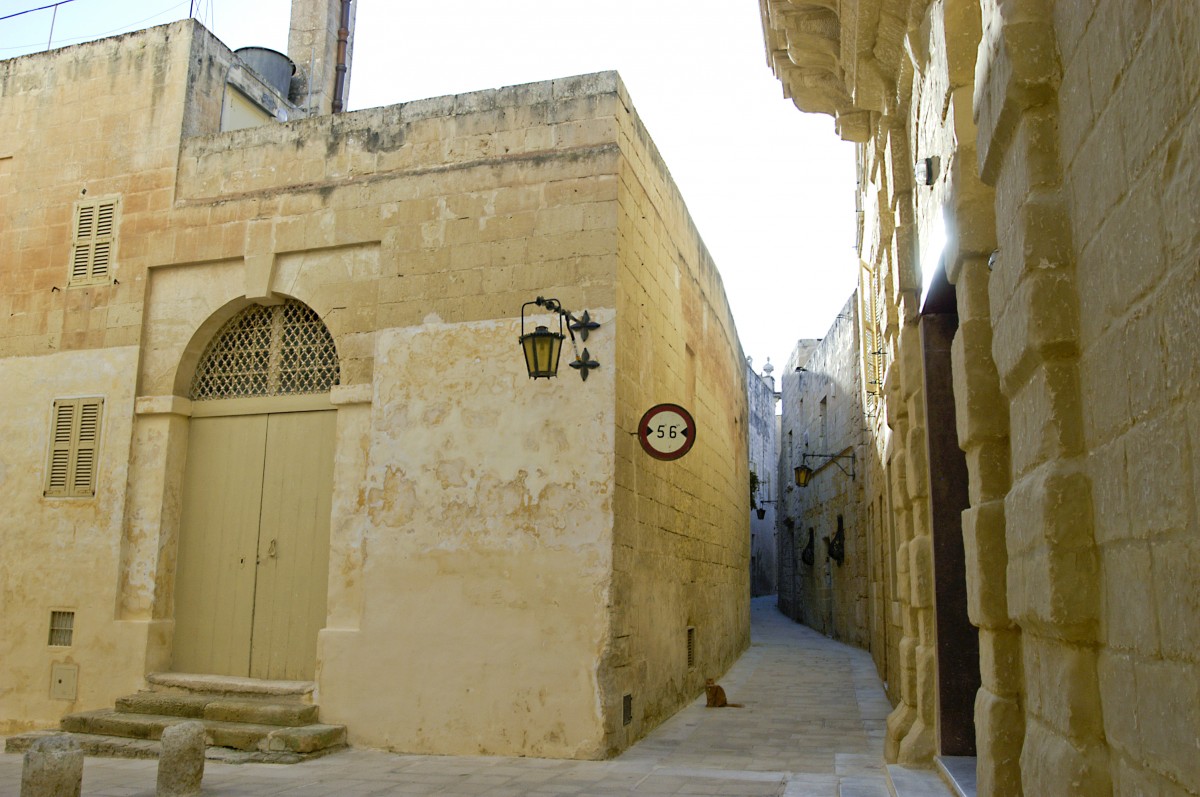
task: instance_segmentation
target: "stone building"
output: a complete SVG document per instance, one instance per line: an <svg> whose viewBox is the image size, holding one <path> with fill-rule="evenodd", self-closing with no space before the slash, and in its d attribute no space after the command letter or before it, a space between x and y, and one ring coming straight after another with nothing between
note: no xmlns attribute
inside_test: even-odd
<svg viewBox="0 0 1200 797"><path fill-rule="evenodd" d="M3 676L0 734L53 726L67 713L108 708L158 673L201 673L253 690L261 680L297 682L326 722L346 725L350 743L422 753L603 757L625 747L695 696L748 645L747 413L744 362L720 278L663 163L614 72L330 115L339 68L309 71L309 51L337 50L336 3L296 2L292 36L314 17L316 36L292 85L272 86L193 20L0 62L0 406L0 461ZM519 349L523 303L548 296L600 324L565 354L559 379L529 380ZM689 407L701 432L689 455L669 463L646 457L636 440L641 413L665 400ZM557 317L533 305L523 323L555 326Z"/></svg>
<svg viewBox="0 0 1200 797"><path fill-rule="evenodd" d="M864 396L873 461L865 463L867 498L888 565L879 575L890 635L885 673L897 707L888 722L888 757L927 765L946 755L975 753L979 795L1200 795L1200 638L1200 536L1197 495L1199 337L1200 258L1200 18L1192 2L1053 3L1042 0L865 0L841 3L760 0L769 62L798 109L833 115L838 135L858 145L863 350Z"/></svg>
<svg viewBox="0 0 1200 797"><path fill-rule="evenodd" d="M752 491L750 525L751 542L750 559L750 587L752 596L772 595L776 593L777 566L776 515L778 488L776 463L778 458L777 395L775 388L774 367L768 359L760 375L754 371L751 359L746 360L746 377L748 390L749 434L749 451Z"/></svg>
<svg viewBox="0 0 1200 797"><path fill-rule="evenodd" d="M779 586L779 605L784 614L831 637L874 650L882 647L882 641L872 644L867 617L869 555L873 553L862 517L863 482L858 476L864 438L861 399L856 295L851 296L824 337L811 348L805 340L793 353L781 381L781 437L785 441L779 462L779 479L788 486L781 491L780 513L789 544L779 557L787 560L786 579Z"/></svg>

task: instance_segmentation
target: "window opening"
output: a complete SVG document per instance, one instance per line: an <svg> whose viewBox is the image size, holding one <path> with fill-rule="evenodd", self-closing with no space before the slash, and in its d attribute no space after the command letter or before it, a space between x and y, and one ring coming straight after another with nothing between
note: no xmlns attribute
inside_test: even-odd
<svg viewBox="0 0 1200 797"><path fill-rule="evenodd" d="M191 399L208 400L268 396L323 393L339 383L339 363L332 335L316 313L301 302L289 301L280 305L268 306L254 305L246 308L224 325L207 347L198 364L191 388Z"/></svg>
<svg viewBox="0 0 1200 797"><path fill-rule="evenodd" d="M112 269L116 235L117 199L103 199L77 203L75 207L75 220L68 286L103 284L109 281Z"/></svg>
<svg viewBox="0 0 1200 797"><path fill-rule="evenodd" d="M53 404L51 436L43 495L47 497L92 497L95 493L98 447L102 416L103 398L57 399Z"/></svg>
<svg viewBox="0 0 1200 797"><path fill-rule="evenodd" d="M74 611L51 611L48 645L52 646L67 647L72 645L74 615Z"/></svg>

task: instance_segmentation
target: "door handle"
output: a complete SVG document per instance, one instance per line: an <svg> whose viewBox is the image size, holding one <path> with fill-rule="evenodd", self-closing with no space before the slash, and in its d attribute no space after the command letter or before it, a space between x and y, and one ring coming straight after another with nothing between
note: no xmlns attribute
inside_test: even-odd
<svg viewBox="0 0 1200 797"><path fill-rule="evenodd" d="M268 548L267 555L271 558L276 558L277 554L277 539L272 539L270 543Z"/></svg>

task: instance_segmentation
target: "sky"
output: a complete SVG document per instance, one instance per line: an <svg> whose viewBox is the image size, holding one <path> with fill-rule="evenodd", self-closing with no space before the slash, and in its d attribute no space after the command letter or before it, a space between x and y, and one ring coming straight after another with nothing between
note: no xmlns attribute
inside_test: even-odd
<svg viewBox="0 0 1200 797"><path fill-rule="evenodd" d="M757 0L358 0L348 110L613 69L620 73L637 110L662 155L720 272L745 352L759 371L769 357L779 374L798 338L822 338L856 285L853 145L838 140L831 117L801 113L783 94L767 63ZM173 21L193 14L230 47L262 46L286 52L290 0L71 0L58 6L0 21L0 60ZM0 17L48 5L55 0L0 0Z"/></svg>

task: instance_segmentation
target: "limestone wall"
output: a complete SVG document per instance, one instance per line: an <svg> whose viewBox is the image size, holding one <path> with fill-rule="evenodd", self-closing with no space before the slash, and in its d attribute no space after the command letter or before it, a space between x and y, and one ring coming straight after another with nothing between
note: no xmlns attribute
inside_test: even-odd
<svg viewBox="0 0 1200 797"><path fill-rule="evenodd" d="M0 356L39 355L54 351L135 345L138 341L140 304L145 287L140 232L156 225L155 218L169 210L174 196L174 180L188 74L190 20L137 33L0 62L0 215L6 220L0 229L0 247L6 255L0 302ZM79 199L120 196L113 280L108 284L67 290L74 206Z"/></svg>
<svg viewBox="0 0 1200 797"><path fill-rule="evenodd" d="M138 687L145 672L171 668L175 573L194 368L213 333L245 306L296 298L315 310L334 335L341 379L329 397L337 412L327 623L318 640L317 694L324 720L348 724L351 743L414 752L596 757L618 750L697 693L703 674L723 671L747 642L747 506L743 364L720 281L614 73L481 92L218 134L225 47L191 21L95 44L2 63L0 120L20 120L19 146L0 154L0 200L17 221L0 240L15 265L1 291L0 370L28 389L6 393L14 433L30 439L0 458L0 487L10 499L4 563L21 585L45 567L45 541L57 538L62 579L5 594L5 638L18 641L6 661L19 687L0 698L0 724L11 729L53 724L66 710L100 708ZM32 486L44 474L48 415L53 398L93 395L106 397L99 493L95 499L47 500ZM602 323L585 345L601 366L582 382L564 359L558 381L529 381L517 345L522 303L548 295ZM646 401L683 382L641 379L648 367L689 379L703 441L683 464L630 465L629 436ZM73 204L83 186L118 198L118 246L111 286L65 287ZM47 666L65 656L79 665L79 699L69 705L46 699ZM704 670L674 677L687 626L666 628L662 611L695 620ZM103 62L117 79L113 96L90 105L67 78ZM75 607L80 624L76 643L66 653L44 645L50 610ZM108 151L96 144L86 119L113 133L121 106L146 109ZM619 230L641 229L643 216L657 256L644 261L618 249ZM649 313L640 291L654 280L667 296ZM625 693L635 694L636 725L621 725ZM673 515L677 491L690 491L695 501ZM661 589L681 597L675 606L648 598ZM105 86L92 80L87 98L105 97ZM26 188L33 211L14 206ZM530 323L552 321L535 307Z"/></svg>
<svg viewBox="0 0 1200 797"><path fill-rule="evenodd" d="M618 118L620 142L617 303L617 405L612 646L613 679L605 698L618 707L623 694L632 694L633 719L623 730L624 740L638 738L701 692L705 678L721 676L749 643L749 512L746 390L743 357L719 275L658 153L621 86L619 90L625 113ZM656 461L641 450L635 433L642 414L655 404L670 402L687 407L699 427L692 452L675 461ZM693 663L688 665L688 628L694 628Z"/></svg>
<svg viewBox="0 0 1200 797"><path fill-rule="evenodd" d="M757 374L748 359L746 369L749 420L748 437L750 467L757 478L757 488L750 517L751 555L750 583L752 596L775 594L777 581L777 512L779 492L777 478L779 419L775 413L777 402L774 386L773 367L768 360L762 375Z"/></svg>
<svg viewBox="0 0 1200 797"><path fill-rule="evenodd" d="M969 615L979 630L981 683L975 705L980 794L1196 794L1194 629L1199 611L1195 558L1194 402L1184 386L1195 381L1196 254L1195 207L1197 75L1186 66L1196 59L1197 19L1188 4L1010 4L946 0L907 6L907 23L882 3L860 4L853 18L828 14L825 27L797 25L802 9L764 3L769 58L802 109L835 113L842 137L869 142L862 149L863 261L896 319L878 321L885 343L886 412L893 434L887 446L901 620L901 703L889 724L889 756L920 761L939 751L942 717L930 713L932 689L955 664L928 655L928 565L921 553L919 466L915 432L932 421L911 376L918 373L904 276L888 281L888 262L921 261L941 215L949 234L942 262L955 289L958 326L952 349L957 435L968 465L970 506L962 515ZM846 81L803 80L832 71L816 56L823 41L862 41L873 48L840 47ZM929 186L913 179L909 164L940 161Z"/></svg>
<svg viewBox="0 0 1200 797"><path fill-rule="evenodd" d="M189 21L126 36L0 62L0 260L0 369L4 382L4 451L0 458L0 491L8 508L0 523L4 593L0 632L5 641L5 688L0 691L0 732L52 725L65 712L109 704L116 695L136 689L147 666L156 666L151 640L160 628L120 623L118 585L127 489L145 268L140 256L139 230L171 205L188 73ZM102 397L95 497L44 497L52 406L55 399ZM112 277L105 283L68 288L76 201L102 197L118 198ZM74 612L75 629L71 646L48 646L51 611ZM56 664L77 668L75 698L51 697L51 671Z"/></svg>
<svg viewBox="0 0 1200 797"><path fill-rule="evenodd" d="M792 478L782 492L782 516L792 519L796 530L796 563L785 589L790 597L788 615L831 637L865 648L871 646L867 575L868 554L862 483L857 472L863 442L858 327L856 322L857 296L853 294L827 333L797 372L794 367L782 377L782 436L792 444L784 456L794 468L804 464L814 472L808 485L800 488ZM811 529L812 563L803 561L803 553L809 542ZM840 544L843 553L841 563L833 556Z"/></svg>

